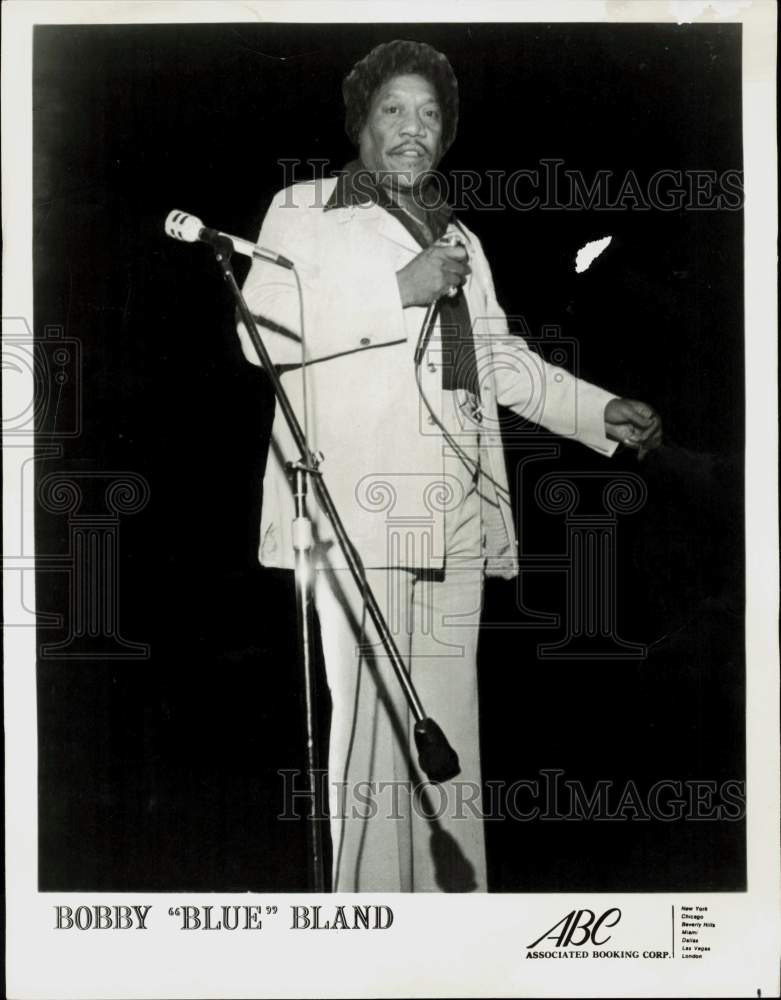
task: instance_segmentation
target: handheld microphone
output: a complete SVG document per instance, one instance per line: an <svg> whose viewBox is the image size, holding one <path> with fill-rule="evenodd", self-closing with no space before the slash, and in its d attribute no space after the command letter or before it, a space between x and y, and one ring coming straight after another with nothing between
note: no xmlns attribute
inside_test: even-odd
<svg viewBox="0 0 781 1000"><path fill-rule="evenodd" d="M461 233L451 224L445 233L436 242L436 246L451 246L449 247L459 246L465 249L466 245L465 240ZM451 298L457 294L458 290L458 286L451 286L445 294Z"/></svg>
<svg viewBox="0 0 781 1000"><path fill-rule="evenodd" d="M413 359L416 367L420 365L432 330L439 305L440 299L435 299L426 309ZM463 235L451 224L445 233L436 242L435 246L457 246L466 247L466 242ZM453 298L458 292L458 286L451 286L440 298L444 297Z"/></svg>
<svg viewBox="0 0 781 1000"><path fill-rule="evenodd" d="M175 239L187 242L203 242L213 246L228 241L234 252L256 259L260 259L287 269L294 269L294 264L289 259L248 241L204 226L203 222L193 215L174 209L167 216L164 226L166 234Z"/></svg>

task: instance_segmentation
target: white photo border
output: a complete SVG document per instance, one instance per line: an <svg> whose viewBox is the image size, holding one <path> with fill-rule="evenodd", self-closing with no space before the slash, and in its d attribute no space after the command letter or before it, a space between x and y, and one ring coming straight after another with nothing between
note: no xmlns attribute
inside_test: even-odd
<svg viewBox="0 0 781 1000"><path fill-rule="evenodd" d="M747 617L747 803L748 889L746 893L558 894L393 897L394 927L386 934L293 936L286 917L251 936L181 934L173 922L160 920L148 935L58 935L51 912L57 903L103 901L96 895L37 892L37 751L34 629L5 630L7 995L11 998L437 996L714 996L778 994L781 929L781 868L779 864L778 557L777 458L776 101L776 4L768 0L611 3L582 0L535 2L294 2L96 2L9 0L3 6L2 72L3 204L3 320L33 317L32 226L32 34L33 24L308 21L413 22L740 22L743 26L743 115L745 194L746 529ZM605 908L615 897L628 913L640 949L669 941L670 906L706 905L715 921L712 952L704 962L525 962L523 951L534 932L553 925L571 907ZM32 611L32 590L18 593L25 574L6 567L35 553L30 495L21 488L32 448L4 439L4 598L7 609L20 600ZM5 413L17 413L33 395L33 382L3 367ZM292 894L209 894L208 903L273 904L284 910L303 899ZM160 913L183 903L183 893L111 893L111 903L153 904ZM362 903L389 903L387 896L367 894Z"/></svg>

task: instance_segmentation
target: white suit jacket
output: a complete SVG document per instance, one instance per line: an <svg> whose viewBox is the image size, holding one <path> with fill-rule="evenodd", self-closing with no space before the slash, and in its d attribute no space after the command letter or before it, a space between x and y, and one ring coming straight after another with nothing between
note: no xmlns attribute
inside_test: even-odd
<svg viewBox="0 0 781 1000"><path fill-rule="evenodd" d="M422 250L398 219L373 202L323 210L337 182L334 177L291 186L273 197L257 242L295 263L303 291L304 342L302 346L299 298L293 272L255 259L242 289L251 311L288 328L295 336L260 330L274 364L294 366L281 377L302 422L305 382L308 447L324 456L321 468L342 519L366 566L441 569L444 558L444 515L449 503L458 503L457 485L444 469L445 443L419 396L412 360L426 309L402 307L396 273ZM481 481L486 527L486 574L510 577L517 573L517 543L497 414L497 403L556 433L575 439L603 454L611 455L617 446L605 437L604 408L613 395L541 359L519 336L509 333L505 315L496 300L490 269L477 236L462 226L472 271L464 288L472 321L482 407L480 427ZM293 568L291 530L294 508L285 462L299 458L278 406L264 481L259 560L266 566ZM422 388L436 413L442 405L440 330L435 326L421 369ZM334 568L345 566L329 524L312 497L309 506L320 547ZM238 330L244 354L251 363L260 363L241 323ZM301 367L302 349L308 362Z"/></svg>

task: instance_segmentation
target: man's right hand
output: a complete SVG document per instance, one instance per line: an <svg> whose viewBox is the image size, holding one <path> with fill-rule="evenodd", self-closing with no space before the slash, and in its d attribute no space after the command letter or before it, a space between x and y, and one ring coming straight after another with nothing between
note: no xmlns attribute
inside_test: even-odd
<svg viewBox="0 0 781 1000"><path fill-rule="evenodd" d="M441 246L435 244L422 251L397 273L397 278L403 307L416 306L426 306L447 293L450 288L462 285L471 271L467 258L467 252L463 246Z"/></svg>

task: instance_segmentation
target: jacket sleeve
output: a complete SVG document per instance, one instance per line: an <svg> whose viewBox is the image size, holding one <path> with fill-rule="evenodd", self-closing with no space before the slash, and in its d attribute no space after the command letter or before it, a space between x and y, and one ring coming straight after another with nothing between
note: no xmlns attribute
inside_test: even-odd
<svg viewBox="0 0 781 1000"><path fill-rule="evenodd" d="M301 365L303 355L308 362L408 338L393 260L379 247L371 248L362 236L361 226L346 209L324 213L315 184L284 189L275 196L266 214L257 243L293 261L302 286L305 345L301 338L301 305L294 272L255 259L244 283L243 291L252 315L265 317L286 328L290 334L274 333L261 326L261 334L275 365ZM245 357L255 364L259 363L245 327L239 322L238 331Z"/></svg>
<svg viewBox="0 0 781 1000"><path fill-rule="evenodd" d="M607 404L615 395L576 376L562 367L549 363L529 347L525 340L509 330L505 314L497 301L490 268L478 240L470 234L476 248L471 264L486 290L485 316L473 318L475 342L479 344L483 338L488 338L490 373L480 372L482 381L489 373L495 385L497 402L525 419L532 421L559 435L573 439L606 456L611 456L617 448L617 442L608 439L605 432L604 411Z"/></svg>

